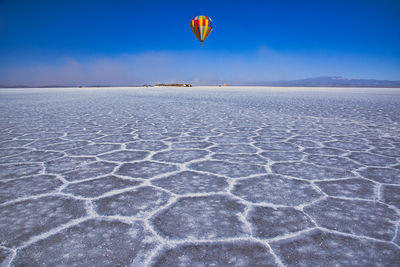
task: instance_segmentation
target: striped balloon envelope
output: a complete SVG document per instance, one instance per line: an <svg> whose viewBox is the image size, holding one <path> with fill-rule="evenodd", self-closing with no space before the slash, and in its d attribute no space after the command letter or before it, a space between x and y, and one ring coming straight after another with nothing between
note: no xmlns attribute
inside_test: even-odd
<svg viewBox="0 0 400 267"><path fill-rule="evenodd" d="M199 40L201 42L201 46L203 46L204 41L213 29L213 24L212 19L206 16L197 16L191 20L190 26L193 33Z"/></svg>

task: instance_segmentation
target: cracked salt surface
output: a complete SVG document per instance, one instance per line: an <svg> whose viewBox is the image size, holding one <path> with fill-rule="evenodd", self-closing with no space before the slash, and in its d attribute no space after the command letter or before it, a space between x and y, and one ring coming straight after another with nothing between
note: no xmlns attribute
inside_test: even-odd
<svg viewBox="0 0 400 267"><path fill-rule="evenodd" d="M194 160L203 158L209 154L209 152L208 151L196 150L171 150L167 151L159 152L152 156L152 159L160 161L170 162L177 163L183 163Z"/></svg>
<svg viewBox="0 0 400 267"><path fill-rule="evenodd" d="M271 246L276 253L281 258L283 263L288 266L367 266L397 266L400 258L400 249L392 243L388 243L371 240L352 237L329 233L319 230L314 230L297 236L293 238L284 239L276 242L272 242Z"/></svg>
<svg viewBox="0 0 400 267"><path fill-rule="evenodd" d="M242 164L234 163L223 161L217 161L205 160L207 161L196 162L189 165L188 168L195 170L202 171L210 172L215 174L224 175L234 178L244 177L252 175L267 172L263 166L256 165Z"/></svg>
<svg viewBox="0 0 400 267"><path fill-rule="evenodd" d="M354 175L350 172L342 169L319 166L303 162L281 162L279 163L274 163L271 167L273 171L279 174L284 175L310 180L319 180L336 178L349 177Z"/></svg>
<svg viewBox="0 0 400 267"><path fill-rule="evenodd" d="M239 213L243 213L245 206L237 201L226 196L220 195L196 197L188 197L179 199L170 207L155 216L152 220L155 229L159 231L161 235L174 239L206 239L230 237L243 236L249 235L245 230L244 226L237 215Z"/></svg>
<svg viewBox="0 0 400 267"><path fill-rule="evenodd" d="M254 203L269 203L279 205L297 206L301 204L308 203L323 196L316 190L315 190L311 184L305 181L291 179L287 179L277 175L269 175L267 176L261 176L248 179L239 180L235 185L232 191L233 194Z"/></svg>
<svg viewBox="0 0 400 267"><path fill-rule="evenodd" d="M143 223L135 222L129 224L113 220L91 219L74 226L63 230L49 237L39 241L24 248L17 255L13 263L18 266L46 265L57 266L94 266L100 264L106 266L126 266L130 264L134 261L141 262L145 259L144 256L157 246L157 242L154 238L150 231L145 229Z"/></svg>
<svg viewBox="0 0 400 267"><path fill-rule="evenodd" d="M130 265L135 266L333 266L396 266L400 261L400 122L400 91L396 89L329 89L333 94L322 89L228 89L236 93L215 88L175 89L130 88L126 89L20 89L0 91L0 217L0 266Z"/></svg>
<svg viewBox="0 0 400 267"><path fill-rule="evenodd" d="M266 246L260 243L241 241L235 242L214 242L195 244L190 243L182 245L162 251L158 257L154 261L154 266L235 266L279 266L271 254Z"/></svg>
<svg viewBox="0 0 400 267"><path fill-rule="evenodd" d="M149 186L142 187L136 188L126 192L102 198L94 201L94 208L97 213L101 215L112 215L131 216L135 216L138 218L142 218L161 207L167 203L169 198L169 195L163 191L154 188Z"/></svg>
<svg viewBox="0 0 400 267"><path fill-rule="evenodd" d="M86 213L83 201L78 200L61 196L47 196L35 199L27 199L22 201L4 205L0 207L0 226L1 245L8 246L11 248L20 245L32 237L47 231L54 227L64 224L71 220L84 216Z"/></svg>
<svg viewBox="0 0 400 267"><path fill-rule="evenodd" d="M300 211L290 207L283 207L279 208L273 207L262 207L254 207L248 214L248 219L254 229L254 236L265 239L279 236L291 233L296 232L309 228L314 227L314 225L307 215Z"/></svg>
<svg viewBox="0 0 400 267"><path fill-rule="evenodd" d="M375 183L364 179L358 178L352 178L350 179L346 179L334 180L315 182L315 184L323 190L327 194L331 196L343 197L369 199L375 199L376 197L374 193L376 187Z"/></svg>
<svg viewBox="0 0 400 267"><path fill-rule="evenodd" d="M328 198L314 203L309 206L304 208L304 212L305 212L315 219L318 225L334 230L359 235L372 237L377 239L390 240L394 237L396 227L394 222L399 220L400 216L396 214L396 210L383 204L367 201L355 199L346 199Z"/></svg>
<svg viewBox="0 0 400 267"><path fill-rule="evenodd" d="M34 176L30 176L26 178L22 179L18 179L5 182L0 181L0 203L2 203L19 198L27 197L46 193L53 192L63 184L55 175L36 175Z"/></svg>
<svg viewBox="0 0 400 267"><path fill-rule="evenodd" d="M62 191L63 192L78 196L87 197L98 197L106 193L114 190L123 189L129 187L133 187L141 184L141 182L132 180L122 179L112 175L103 177L92 180L85 181L76 183L71 183L66 186Z"/></svg>
<svg viewBox="0 0 400 267"><path fill-rule="evenodd" d="M225 191L229 184L226 178L217 176L215 175L199 173L191 171L185 171L170 176L152 180L151 183L155 185L163 188L177 194L205 193L216 192L221 191Z"/></svg>

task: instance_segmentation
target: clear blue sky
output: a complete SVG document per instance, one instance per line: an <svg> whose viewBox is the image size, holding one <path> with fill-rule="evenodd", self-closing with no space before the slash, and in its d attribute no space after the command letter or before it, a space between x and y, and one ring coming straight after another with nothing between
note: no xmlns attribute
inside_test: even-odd
<svg viewBox="0 0 400 267"><path fill-rule="evenodd" d="M206 83L210 81L262 81L296 79L319 76L343 76L351 78L367 78L400 80L400 1L379 0L293 1L242 1L147 1L109 1L63 1L59 0L43 1L0 0L0 84L29 84L34 85L57 84L135 84L161 82L183 82ZM202 48L190 30L189 22L195 15L207 15L213 19L215 27Z"/></svg>

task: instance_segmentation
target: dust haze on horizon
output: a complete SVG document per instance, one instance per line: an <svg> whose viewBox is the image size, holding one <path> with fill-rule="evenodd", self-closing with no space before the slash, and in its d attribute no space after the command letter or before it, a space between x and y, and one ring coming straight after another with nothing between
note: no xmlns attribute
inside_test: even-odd
<svg viewBox="0 0 400 267"><path fill-rule="evenodd" d="M310 55L306 56L290 53L281 53L262 47L252 51L245 51L241 53L222 53L208 52L206 46L200 50L186 51L154 51L132 54L124 54L116 56L97 56L81 59L77 57L62 57L51 63L32 63L25 66L15 66L0 68L0 85L5 86L23 85L27 86L66 85L76 86L81 85L134 85L164 83L191 83L195 85L215 84L216 80L220 83L229 82L255 82L302 79L311 77L330 76L341 76L349 78L395 80L400 80L397 70L400 68L397 62L392 62L393 73L380 70L380 61L365 60L349 55L325 56L325 60L321 60L321 55Z"/></svg>

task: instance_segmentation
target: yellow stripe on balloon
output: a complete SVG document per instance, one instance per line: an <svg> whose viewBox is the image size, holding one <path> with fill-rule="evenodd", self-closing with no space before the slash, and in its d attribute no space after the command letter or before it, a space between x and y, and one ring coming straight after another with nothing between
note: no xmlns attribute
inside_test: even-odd
<svg viewBox="0 0 400 267"><path fill-rule="evenodd" d="M205 19L205 25L203 34L202 39L203 40L206 38L206 34L208 30L208 26L209 22L208 19Z"/></svg>
<svg viewBox="0 0 400 267"><path fill-rule="evenodd" d="M203 26L203 20L200 15L199 24L199 34L201 42L203 39L202 39L204 27Z"/></svg>

